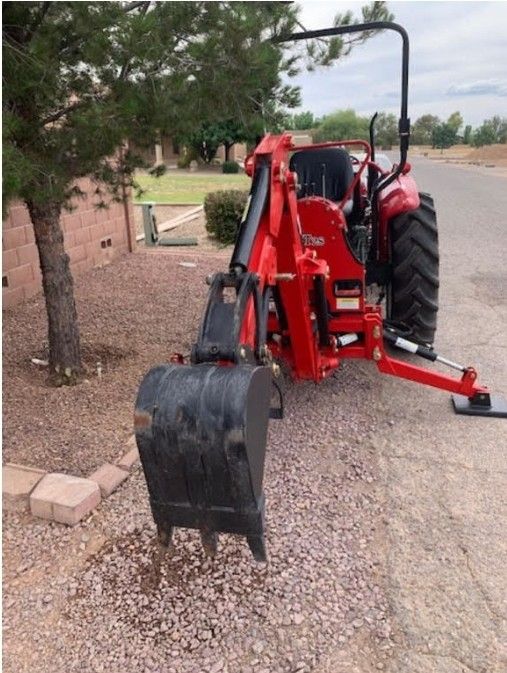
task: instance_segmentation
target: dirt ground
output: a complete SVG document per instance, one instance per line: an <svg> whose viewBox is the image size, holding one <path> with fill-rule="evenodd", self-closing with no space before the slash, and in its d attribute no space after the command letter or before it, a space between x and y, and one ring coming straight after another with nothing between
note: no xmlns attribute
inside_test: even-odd
<svg viewBox="0 0 507 673"><path fill-rule="evenodd" d="M139 381L145 372L158 361L167 359L173 351L188 353L196 334L206 294L205 276L223 265L221 259L227 252L221 252L210 242L208 255L202 255L202 248L173 253L140 251L108 266L96 269L76 279L75 290L86 376L83 383L75 387L55 389L45 385L46 371L30 362L33 357L44 359L47 353L45 307L40 295L17 307L3 311L3 461L20 463L50 470L85 475L104 462L113 460L125 451L125 442L132 433L132 410ZM179 266L180 259L196 266ZM193 225L193 230L203 226L202 222Z"/></svg>
<svg viewBox="0 0 507 673"><path fill-rule="evenodd" d="M493 167L507 167L507 144L497 144L478 148L473 148L467 145L455 145L449 148L442 150L424 146L415 146L411 149L414 153L422 155L432 159L440 160L452 163L480 166Z"/></svg>

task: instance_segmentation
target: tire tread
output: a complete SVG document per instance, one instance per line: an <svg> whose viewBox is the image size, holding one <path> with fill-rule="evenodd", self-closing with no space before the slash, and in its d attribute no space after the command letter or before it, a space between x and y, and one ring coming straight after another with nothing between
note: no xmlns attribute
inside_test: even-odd
<svg viewBox="0 0 507 673"><path fill-rule="evenodd" d="M433 344L437 323L439 279L439 260L437 223L433 199L429 194L420 193L420 205L416 210L401 214L393 219L390 226L392 275L389 291L390 297L388 304L388 319L405 325L409 328L413 339L422 343Z"/></svg>

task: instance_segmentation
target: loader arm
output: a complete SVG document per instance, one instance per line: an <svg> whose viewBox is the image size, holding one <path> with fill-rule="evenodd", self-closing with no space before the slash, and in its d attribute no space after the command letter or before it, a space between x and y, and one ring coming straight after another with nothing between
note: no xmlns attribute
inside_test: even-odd
<svg viewBox="0 0 507 673"><path fill-rule="evenodd" d="M225 282L239 288L247 277L255 284L255 291L246 299L239 293L235 299L236 315L226 322L223 311L213 310L217 305L221 308L222 298L219 294L211 294L192 359L194 363L206 361L267 364L271 363L271 352L267 350L265 337L259 340L259 334L266 335L269 301L275 290L283 308L287 323L285 331L291 342L291 358L303 378L320 379L319 373L327 359L326 354L319 351L308 297L317 277L324 280L329 270L327 261L317 258L316 252L303 248L298 220L296 192L297 176L288 169L289 150L293 150L291 135L284 134L280 136L267 135L255 150L253 161L253 179L247 207L239 227L235 246ZM212 354L205 341L208 334L233 334L237 334L237 341L232 349L226 338L222 344L215 339ZM327 366L337 365L334 359ZM240 323L240 332L235 331Z"/></svg>

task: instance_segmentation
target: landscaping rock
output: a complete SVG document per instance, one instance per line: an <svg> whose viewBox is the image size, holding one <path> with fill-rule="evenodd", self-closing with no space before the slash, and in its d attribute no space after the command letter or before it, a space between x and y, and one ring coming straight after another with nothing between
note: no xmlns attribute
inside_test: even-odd
<svg viewBox="0 0 507 673"><path fill-rule="evenodd" d="M123 470L129 471L133 469L137 469L140 465L138 447L134 446L117 462L117 466ZM131 441L129 439L129 444Z"/></svg>

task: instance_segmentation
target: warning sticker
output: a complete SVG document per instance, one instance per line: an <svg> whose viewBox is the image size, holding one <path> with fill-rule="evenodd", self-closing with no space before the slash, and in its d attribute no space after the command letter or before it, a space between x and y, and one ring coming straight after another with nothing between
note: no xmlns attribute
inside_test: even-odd
<svg viewBox="0 0 507 673"><path fill-rule="evenodd" d="M336 297L336 308L346 310L360 310L360 297Z"/></svg>

